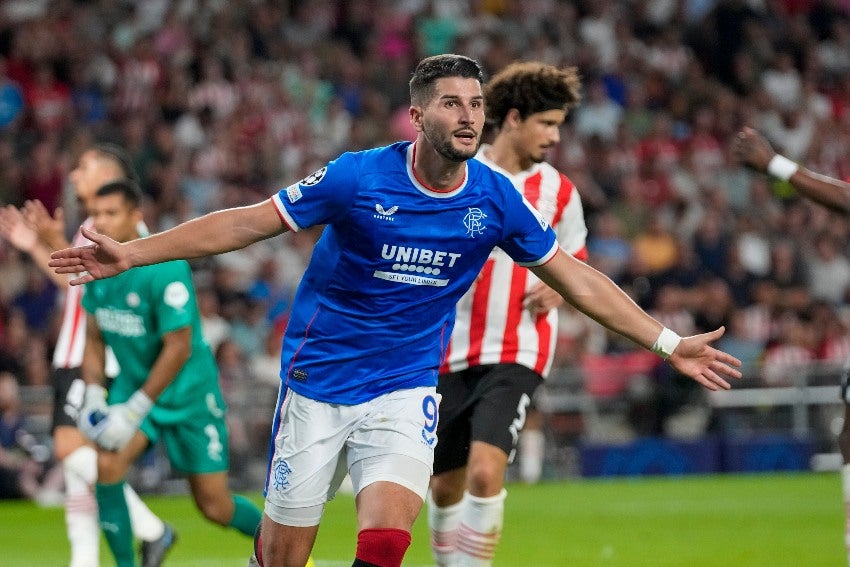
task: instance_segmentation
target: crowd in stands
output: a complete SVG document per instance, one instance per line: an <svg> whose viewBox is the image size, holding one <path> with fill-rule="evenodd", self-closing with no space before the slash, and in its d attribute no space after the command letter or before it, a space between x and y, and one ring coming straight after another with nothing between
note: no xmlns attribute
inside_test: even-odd
<svg viewBox="0 0 850 567"><path fill-rule="evenodd" d="M578 66L584 84L582 104L569 116L549 160L574 181L582 196L590 229L589 262L607 274L666 325L683 336L725 324L729 333L720 346L744 359L748 381L770 387L792 383L794 366L813 362L840 363L850 357L850 222L795 197L790 187L744 169L731 154L730 139L743 124L757 128L785 155L829 176L850 177L850 3L840 0L468 0L359 0L351 3L326 0L128 0L105 2L77 0L8 0L0 4L0 202L18 205L35 198L72 220L81 215L66 178L81 149L93 141L111 140L130 150L146 196L146 222L154 232L215 209L258 202L342 153L415 137L408 120L408 78L420 57L453 51L477 58L491 74L511 61L534 59L561 66ZM224 389L233 408L252 408L276 392L279 345L291 298L318 234L307 230L194 264L206 338L218 356ZM24 255L0 241L0 370L14 374L22 385L46 384L61 295ZM575 365L636 351L578 316L564 317L561 364ZM266 424L249 412L232 411L232 445L235 452L265 451L252 441Z"/></svg>

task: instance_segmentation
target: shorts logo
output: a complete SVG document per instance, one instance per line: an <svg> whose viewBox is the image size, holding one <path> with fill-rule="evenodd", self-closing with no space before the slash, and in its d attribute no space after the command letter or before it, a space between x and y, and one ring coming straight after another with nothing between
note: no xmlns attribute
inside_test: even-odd
<svg viewBox="0 0 850 567"><path fill-rule="evenodd" d="M217 430L213 424L209 424L205 426L204 431L209 440L207 447L207 454L210 459L214 461L221 461L224 448Z"/></svg>
<svg viewBox="0 0 850 567"><path fill-rule="evenodd" d="M305 187L315 185L319 183L324 177L327 171L327 167L324 167L310 174L301 180L299 184Z"/></svg>
<svg viewBox="0 0 850 567"><path fill-rule="evenodd" d="M273 481L274 489L280 491L286 489L290 484L289 475L293 472L286 461L281 459L274 463L273 474Z"/></svg>
<svg viewBox="0 0 850 567"><path fill-rule="evenodd" d="M463 223L467 231L467 236L474 238L478 235L482 235L486 227L483 223L483 219L487 218L487 215L483 213L480 208L475 207L475 208L470 207L463 220Z"/></svg>
<svg viewBox="0 0 850 567"><path fill-rule="evenodd" d="M211 415L217 418L224 418L225 414L225 410L219 407L216 397L212 392L208 392L205 397L205 401L207 409Z"/></svg>
<svg viewBox="0 0 850 567"><path fill-rule="evenodd" d="M429 446L434 446L436 441L436 437L431 435L426 434L424 428L421 432L424 443Z"/></svg>

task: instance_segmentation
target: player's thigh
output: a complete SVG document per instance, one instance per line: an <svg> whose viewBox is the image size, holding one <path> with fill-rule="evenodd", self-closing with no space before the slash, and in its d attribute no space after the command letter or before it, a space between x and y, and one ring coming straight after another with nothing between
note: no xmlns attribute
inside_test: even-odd
<svg viewBox="0 0 850 567"><path fill-rule="evenodd" d="M345 444L363 410L362 406L345 406L324 403L304 397L283 387L279 396L277 424L273 441L273 451L265 491L266 495L265 512L272 521L283 526L306 527L318 525L326 502L334 495L346 473Z"/></svg>
<svg viewBox="0 0 850 567"><path fill-rule="evenodd" d="M55 368L52 372L53 398L52 419L52 426L54 430L58 427L76 427L76 418L83 404L86 386L82 376L81 367L73 368Z"/></svg>
<svg viewBox="0 0 850 567"><path fill-rule="evenodd" d="M441 395L440 408L440 418L439 429L451 422L466 411L472 401L474 386L482 372L480 371L481 367L474 367L455 372L440 374L438 378L437 393Z"/></svg>
<svg viewBox="0 0 850 567"><path fill-rule="evenodd" d="M433 468L434 448L437 443L436 432L440 400L440 396L434 387L420 387L388 393L370 402L368 412L347 441L349 469L356 494L372 483L383 481L395 483L415 493L420 499L424 499Z"/></svg>
<svg viewBox="0 0 850 567"><path fill-rule="evenodd" d="M470 375L472 368L467 370L440 375L437 390L442 396L439 409L439 420L437 432L438 442L435 447L433 468L434 474L438 475L464 467L467 463L471 430L470 419L472 410L477 400L474 388L474 381Z"/></svg>
<svg viewBox="0 0 850 567"><path fill-rule="evenodd" d="M472 430L471 441L480 441L498 447L510 456L515 450L519 435L525 423L527 413L533 394L542 382L540 375L524 366L516 364L496 365L482 381L479 386L482 390L479 403L474 408L471 425Z"/></svg>

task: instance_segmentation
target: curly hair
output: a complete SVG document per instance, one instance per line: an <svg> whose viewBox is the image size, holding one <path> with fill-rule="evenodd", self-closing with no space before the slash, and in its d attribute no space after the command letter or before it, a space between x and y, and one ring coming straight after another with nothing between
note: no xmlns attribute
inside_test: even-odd
<svg viewBox="0 0 850 567"><path fill-rule="evenodd" d="M577 105L581 98L581 81L576 67L568 67L561 69L540 62L517 62L509 65L497 73L484 87L485 108L488 125L500 128L510 109L517 109L522 119L536 113L551 110L569 110Z"/></svg>

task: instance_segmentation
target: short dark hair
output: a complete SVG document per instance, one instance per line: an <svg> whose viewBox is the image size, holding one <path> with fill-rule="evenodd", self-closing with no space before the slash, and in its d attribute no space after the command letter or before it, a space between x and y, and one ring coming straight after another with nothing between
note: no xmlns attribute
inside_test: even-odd
<svg viewBox="0 0 850 567"><path fill-rule="evenodd" d="M441 78L451 77L472 78L483 84L484 80L484 71L478 62L468 57L455 54L444 54L428 57L420 61L415 70L409 84L411 103L415 105L425 105L433 97L435 90L435 81Z"/></svg>
<svg viewBox="0 0 850 567"><path fill-rule="evenodd" d="M93 145L90 149L104 157L113 161L120 169L123 177L137 184L139 179L134 167L129 153L120 146L114 143L108 142L100 142Z"/></svg>
<svg viewBox="0 0 850 567"><path fill-rule="evenodd" d="M581 81L576 67L559 68L547 64L536 62L517 62L509 65L494 75L484 87L485 106L488 125L500 127L511 109L517 109L522 119L526 119L530 115L551 110L568 110L576 106L580 100Z"/></svg>
<svg viewBox="0 0 850 567"><path fill-rule="evenodd" d="M96 191L95 195L99 197L115 194L121 194L132 208L138 208L142 200L142 193L137 183L129 179L120 179L103 185Z"/></svg>

